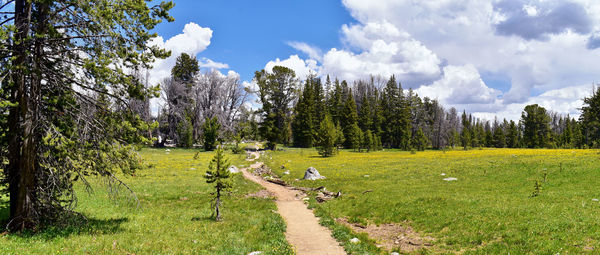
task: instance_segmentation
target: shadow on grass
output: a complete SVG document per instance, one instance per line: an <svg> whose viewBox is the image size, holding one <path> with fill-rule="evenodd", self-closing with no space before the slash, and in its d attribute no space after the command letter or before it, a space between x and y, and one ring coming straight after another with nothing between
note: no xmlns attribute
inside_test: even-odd
<svg viewBox="0 0 600 255"><path fill-rule="evenodd" d="M201 217L194 217L190 220L192 221L205 222L203 223L209 222L213 222L215 221L213 216L205 216Z"/></svg>
<svg viewBox="0 0 600 255"><path fill-rule="evenodd" d="M21 238L37 238L47 240L51 240L57 238L62 238L74 235L98 235L119 233L124 231L122 224L130 220L127 218L104 219L88 218L78 213L67 213L70 214L59 222L51 225L44 226L36 232L26 231L19 233L12 233L9 234ZM9 210L8 203L0 203L0 233L5 232L9 216Z"/></svg>

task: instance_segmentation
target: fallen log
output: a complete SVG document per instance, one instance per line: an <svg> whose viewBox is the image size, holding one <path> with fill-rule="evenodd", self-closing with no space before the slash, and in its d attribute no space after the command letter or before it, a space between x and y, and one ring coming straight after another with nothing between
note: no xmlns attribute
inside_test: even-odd
<svg viewBox="0 0 600 255"><path fill-rule="evenodd" d="M269 182L283 186L287 186L287 185L283 180L279 179L265 179Z"/></svg>

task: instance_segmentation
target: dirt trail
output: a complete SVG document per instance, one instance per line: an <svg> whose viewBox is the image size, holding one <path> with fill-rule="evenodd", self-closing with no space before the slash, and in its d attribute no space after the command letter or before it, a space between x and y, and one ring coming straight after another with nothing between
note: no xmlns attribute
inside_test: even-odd
<svg viewBox="0 0 600 255"><path fill-rule="evenodd" d="M261 178L250 173L245 168L240 170L242 170L244 177L263 186L266 190L275 194L278 212L283 218L287 224L286 233L286 239L295 249L297 254L346 254L344 250L332 236L330 231L326 228L320 225L317 217L306 206L302 200L302 194L297 191L288 189L282 186L268 182ZM259 167L264 163L258 162L251 165L250 168L254 169ZM253 160L258 159L260 155L258 152L252 152Z"/></svg>

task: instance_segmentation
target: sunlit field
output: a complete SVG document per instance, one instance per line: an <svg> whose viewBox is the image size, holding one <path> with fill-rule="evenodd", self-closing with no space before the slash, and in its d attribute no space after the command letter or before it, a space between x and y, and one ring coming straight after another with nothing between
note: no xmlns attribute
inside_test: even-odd
<svg viewBox="0 0 600 255"><path fill-rule="evenodd" d="M344 151L332 158L320 158L314 149L286 149L270 153L264 159L284 180L296 186L314 187L325 186L328 191L342 191L342 197L320 204L311 199L311 205L316 207L316 213L322 217L322 223L333 229L334 234L343 244L348 251L384 252L374 247L375 241L367 239L365 234L357 235L333 221L342 218L365 224L396 223L408 224L421 234L436 238L431 247L417 252L436 253L495 254L557 254L591 252L600 248L600 189L600 155L597 150L558 150L498 149L439 151L429 151L413 153L401 151L386 151L367 153ZM315 167L326 179L314 181L301 181L305 170L311 166ZM347 241L356 235L364 241L356 245ZM444 181L453 176L457 181ZM283 173L289 169L289 176Z"/></svg>
<svg viewBox="0 0 600 255"><path fill-rule="evenodd" d="M94 192L88 196L80 183L77 187L79 198L79 204L76 210L87 217L87 223L80 222L64 227L57 227L45 230L36 235L22 234L0 234L0 254L245 254L255 251L263 251L267 254L288 254L292 252L284 237L285 224L276 211L276 207L272 200L259 198L246 198L247 194L260 190L259 186L246 180L239 174L234 177L234 187L231 194L225 197L222 222L214 222L211 218L210 200L211 186L205 183L203 176L213 155L213 152L201 152L194 161L195 150L171 149L169 153L164 149L144 149L141 154L150 168L137 171L135 177L121 177L135 191L140 203L139 208L126 190L121 191L119 200L111 200L102 181L93 181ZM0 203L0 221L4 221L8 216L8 203ZM228 155L234 164L244 164L245 155Z"/></svg>

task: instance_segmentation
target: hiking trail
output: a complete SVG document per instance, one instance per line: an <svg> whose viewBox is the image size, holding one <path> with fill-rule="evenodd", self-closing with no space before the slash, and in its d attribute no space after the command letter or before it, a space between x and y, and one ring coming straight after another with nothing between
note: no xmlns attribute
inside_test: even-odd
<svg viewBox="0 0 600 255"><path fill-rule="evenodd" d="M278 212L285 221L287 226L285 235L287 240L294 248L297 254L301 255L306 254L329 254L333 255L342 254L346 254L344 250L332 236L330 230L319 224L319 219L307 208L302 199L304 196L301 192L289 189L283 186L268 182L259 176L251 174L249 170L261 167L264 163L258 162L253 164L248 168L241 169L244 177L262 186L268 191L275 195ZM260 152L249 152L254 157L248 160L253 161L259 160Z"/></svg>

